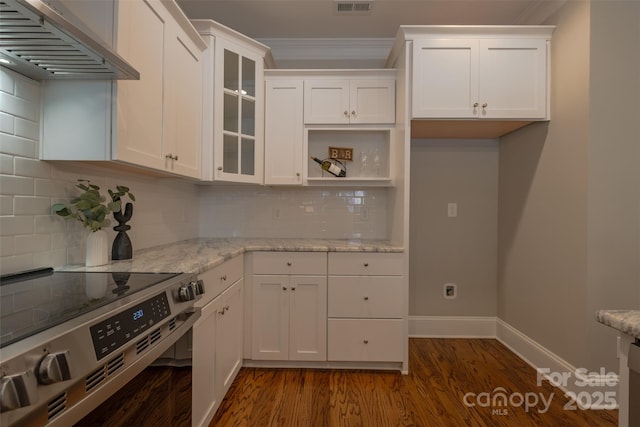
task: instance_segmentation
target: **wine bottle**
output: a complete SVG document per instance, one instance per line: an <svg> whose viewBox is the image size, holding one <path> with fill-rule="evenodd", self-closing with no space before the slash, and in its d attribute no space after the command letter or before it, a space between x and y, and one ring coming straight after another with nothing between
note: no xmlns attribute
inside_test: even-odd
<svg viewBox="0 0 640 427"><path fill-rule="evenodd" d="M326 159L325 160L321 160L315 157L311 156L311 159L320 164L323 170L328 172L337 177L346 177L346 168L340 164L334 163Z"/></svg>

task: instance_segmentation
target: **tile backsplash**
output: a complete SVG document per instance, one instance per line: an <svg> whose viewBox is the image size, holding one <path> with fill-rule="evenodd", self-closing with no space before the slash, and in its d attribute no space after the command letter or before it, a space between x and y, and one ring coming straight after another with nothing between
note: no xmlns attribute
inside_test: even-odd
<svg viewBox="0 0 640 427"><path fill-rule="evenodd" d="M200 190L200 236L205 237L326 238L335 239L387 239L387 196L388 192L386 188L320 188L224 186L202 186Z"/></svg>
<svg viewBox="0 0 640 427"><path fill-rule="evenodd" d="M384 188L313 188L244 186L236 185L197 185L192 182L175 179L161 179L81 162L39 161L40 84L0 67L0 273L4 274L38 267L83 264L85 242L88 231L78 222L51 215L51 205L58 202L67 202L79 192L75 187L78 179L89 179L104 191L118 184L129 186L136 197L129 235L135 250L176 241L198 237L259 237L298 238L387 239L387 218L388 190ZM116 233L109 228L112 240Z"/></svg>

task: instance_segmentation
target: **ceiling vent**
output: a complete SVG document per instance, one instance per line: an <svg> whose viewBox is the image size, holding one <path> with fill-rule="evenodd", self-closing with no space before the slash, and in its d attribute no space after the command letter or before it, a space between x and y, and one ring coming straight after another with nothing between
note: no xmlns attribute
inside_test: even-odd
<svg viewBox="0 0 640 427"><path fill-rule="evenodd" d="M373 0L363 1L349 1L337 0L334 2L335 8L335 14L367 14L371 12L373 8Z"/></svg>

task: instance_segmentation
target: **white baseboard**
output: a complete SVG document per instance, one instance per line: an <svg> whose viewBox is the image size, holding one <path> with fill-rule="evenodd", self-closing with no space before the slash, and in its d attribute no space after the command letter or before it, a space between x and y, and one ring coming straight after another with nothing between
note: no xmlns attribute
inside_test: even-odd
<svg viewBox="0 0 640 427"><path fill-rule="evenodd" d="M409 337L436 338L496 338L496 317L471 316L409 316Z"/></svg>
<svg viewBox="0 0 640 427"><path fill-rule="evenodd" d="M540 373L541 376L552 384L567 393L570 400L569 405L573 404L583 409L617 409L617 394L619 377L616 373L590 372L583 368L577 368L507 323L500 319L496 319L496 338L503 344Z"/></svg>
<svg viewBox="0 0 640 427"><path fill-rule="evenodd" d="M615 373L595 372L589 372L585 369L575 367L537 342L497 317L467 316L409 316L409 336L416 338L493 338L498 340L532 367L540 372L540 376L569 395L569 405L574 405L583 409L614 409L617 405L617 393L619 378Z"/></svg>

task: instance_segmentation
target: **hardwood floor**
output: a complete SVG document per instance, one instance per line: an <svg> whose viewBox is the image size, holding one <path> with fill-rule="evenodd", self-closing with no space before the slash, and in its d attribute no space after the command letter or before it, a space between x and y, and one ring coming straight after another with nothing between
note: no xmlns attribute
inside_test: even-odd
<svg viewBox="0 0 640 427"><path fill-rule="evenodd" d="M536 371L496 340L490 339L410 339L410 375L402 375L397 372L295 369L267 369L243 368L228 393L210 426L279 426L321 427L338 426L382 427L387 426L485 426L489 427L514 426L566 426L617 427L617 411L587 411L562 409L568 401L561 390L551 386L545 381L538 387ZM494 398L501 392L510 400L504 402ZM519 396L531 403L528 411ZM548 407L539 397L550 403ZM540 400L535 405L534 396Z"/></svg>

